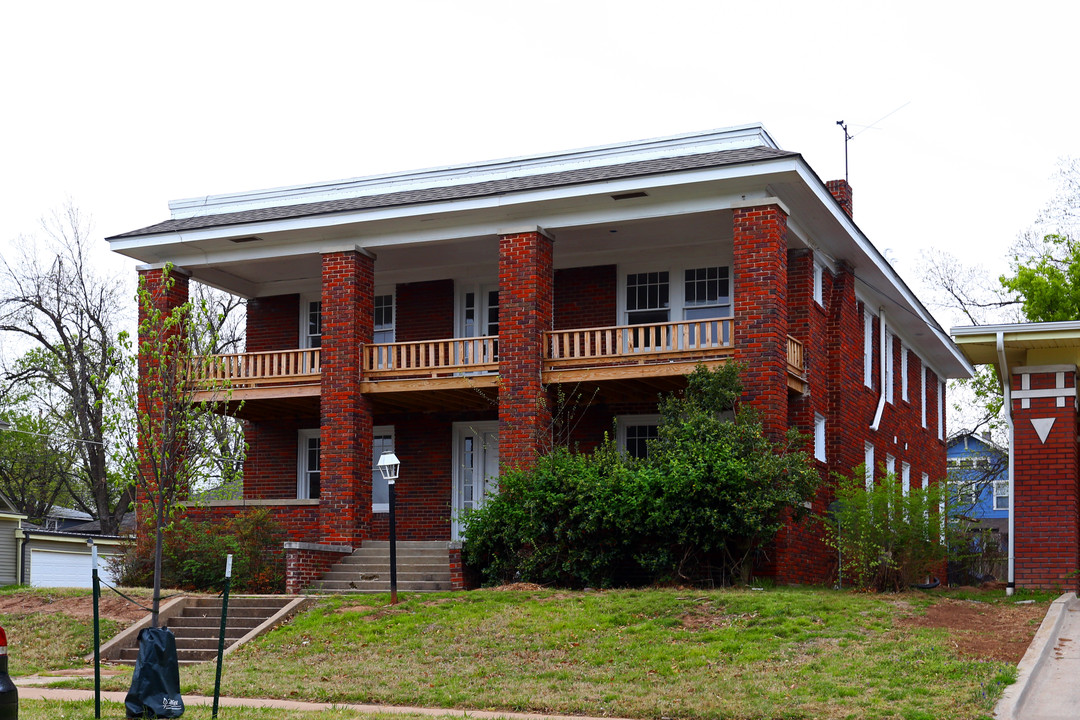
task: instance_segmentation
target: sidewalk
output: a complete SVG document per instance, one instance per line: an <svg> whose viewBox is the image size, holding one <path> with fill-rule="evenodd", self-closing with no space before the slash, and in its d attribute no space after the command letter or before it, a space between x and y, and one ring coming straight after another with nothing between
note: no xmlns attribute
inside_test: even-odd
<svg viewBox="0 0 1080 720"><path fill-rule="evenodd" d="M572 716L527 713L399 706L345 703L322 703L260 698L246 698L220 697L219 706L230 707L274 708L317 712L331 709L348 709L371 714L421 715L435 717L479 718L485 720L496 720L500 718L511 720L566 720ZM51 688L38 687L30 683L34 678L15 678L20 699L40 699L73 701L92 700L95 694L90 690ZM213 705L213 697L184 694L183 699L186 706ZM126 692L118 691L102 691L102 700L121 703L125 702ZM574 715L572 720L628 720L608 717L601 718Z"/></svg>
<svg viewBox="0 0 1080 720"><path fill-rule="evenodd" d="M1001 720L1074 720L1080 716L1080 612L1080 602L1075 593L1064 593L1053 603L1018 667L1017 682L1008 687L995 709L995 717Z"/></svg>

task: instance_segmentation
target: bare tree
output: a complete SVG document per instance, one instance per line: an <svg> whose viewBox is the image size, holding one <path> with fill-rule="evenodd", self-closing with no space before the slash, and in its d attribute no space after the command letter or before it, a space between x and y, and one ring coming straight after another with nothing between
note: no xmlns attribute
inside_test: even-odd
<svg viewBox="0 0 1080 720"><path fill-rule="evenodd" d="M15 262L0 261L0 332L22 340L31 348L19 361L4 368L5 392L14 386L33 387L37 401L63 433L80 441L73 445L78 458L71 488L74 503L100 521L103 533L115 534L133 498L128 481L116 473L107 447L122 411L113 394L125 365L118 342L129 288L121 279L103 275L90 261L90 220L70 203L43 220L40 236L20 238L21 252Z"/></svg>

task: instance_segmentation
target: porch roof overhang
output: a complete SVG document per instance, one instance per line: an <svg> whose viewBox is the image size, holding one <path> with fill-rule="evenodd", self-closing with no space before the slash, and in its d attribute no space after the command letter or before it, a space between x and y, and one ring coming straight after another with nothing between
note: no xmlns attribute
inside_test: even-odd
<svg viewBox="0 0 1080 720"><path fill-rule="evenodd" d="M245 297L298 292L320 274L320 254L357 248L376 254L379 281L387 284L445 277L475 248L489 248L498 235L526 227L541 228L556 240L556 264L592 264L588 247L609 247L612 229L628 239L635 229L671 228L664 236L672 246L687 235L730 236L730 224L717 221L739 207L778 202L788 212L789 248L812 247L816 258L833 269L842 261L854 270L859 295L874 311L885 308L891 327L941 377L970 377L972 367L918 299L835 200L824 184L799 154L781 150L759 125L547 155L308 186L172 202L173 219L108 239L114 251L150 264L171 263L189 270L195 279ZM421 247L425 265L417 268L417 249Z"/></svg>
<svg viewBox="0 0 1080 720"><path fill-rule="evenodd" d="M1000 381L1001 373L997 348L997 338L1001 334L1006 360L1010 368L1027 366L1068 365L1080 365L1080 320L1067 322L1029 323L953 327L950 332L960 350L973 365L994 365Z"/></svg>

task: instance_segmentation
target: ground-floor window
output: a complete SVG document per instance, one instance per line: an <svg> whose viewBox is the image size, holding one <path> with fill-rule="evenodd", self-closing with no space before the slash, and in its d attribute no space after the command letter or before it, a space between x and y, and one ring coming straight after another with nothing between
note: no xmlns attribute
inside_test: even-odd
<svg viewBox="0 0 1080 720"><path fill-rule="evenodd" d="M307 429L299 431L297 499L318 499L320 492L320 429Z"/></svg>
<svg viewBox="0 0 1080 720"><path fill-rule="evenodd" d="M373 452L372 473L372 513L389 513L389 489L388 482L376 467L379 459L384 452L394 452L394 426L376 426L373 430L372 448Z"/></svg>
<svg viewBox="0 0 1080 720"><path fill-rule="evenodd" d="M658 438L659 415L627 415L617 417L616 443L619 450L634 458L647 458L649 441Z"/></svg>

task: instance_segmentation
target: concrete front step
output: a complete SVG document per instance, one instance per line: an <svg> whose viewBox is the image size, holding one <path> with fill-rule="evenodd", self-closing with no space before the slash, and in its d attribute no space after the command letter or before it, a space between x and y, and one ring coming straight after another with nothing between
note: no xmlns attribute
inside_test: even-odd
<svg viewBox="0 0 1080 720"><path fill-rule="evenodd" d="M386 580L324 580L316 583L315 589L326 592L386 593L390 591L390 581ZM419 581L403 582L399 580L398 585L398 590L404 592L427 592L448 591L452 589L450 581Z"/></svg>
<svg viewBox="0 0 1080 720"><path fill-rule="evenodd" d="M326 580L379 579L390 579L390 568L380 569L348 569L336 568L327 572L322 579ZM411 567L406 569L399 568L397 575L399 581L424 580L444 580L449 582L451 577L449 569L445 567L429 570L417 570Z"/></svg>

